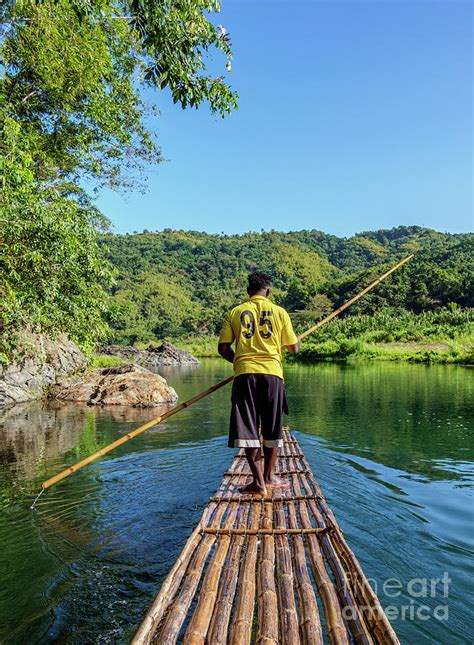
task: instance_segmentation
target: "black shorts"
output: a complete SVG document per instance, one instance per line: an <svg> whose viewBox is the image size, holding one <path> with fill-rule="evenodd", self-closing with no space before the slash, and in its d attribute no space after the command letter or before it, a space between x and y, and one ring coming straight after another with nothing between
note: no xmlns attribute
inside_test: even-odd
<svg viewBox="0 0 474 645"><path fill-rule="evenodd" d="M236 377L233 382L232 395L232 404L229 434L229 447L260 447L259 421L261 425L264 447L282 447L282 422L283 414L288 414L288 407L283 379L276 376L264 374L243 374Z"/></svg>

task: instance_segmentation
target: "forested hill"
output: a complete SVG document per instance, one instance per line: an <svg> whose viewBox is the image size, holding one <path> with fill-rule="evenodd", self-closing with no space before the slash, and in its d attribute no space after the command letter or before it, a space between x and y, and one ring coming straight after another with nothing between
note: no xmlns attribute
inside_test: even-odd
<svg viewBox="0 0 474 645"><path fill-rule="evenodd" d="M447 306L472 307L474 303L474 235L441 233L421 227L399 227L394 229L364 232L349 238L341 238L313 230L284 233L274 231L239 235L213 235L199 232L166 230L156 233L145 231L141 234L107 235L100 239L104 252L118 270L117 282L112 292L112 304L109 321L112 328L111 340L126 343L169 337L177 338L198 333L216 333L225 311L240 301L245 294L247 272L255 268L268 272L274 277L274 299L292 311L297 324L316 319L361 289L388 266L412 252L417 254L412 261L351 309L351 315L385 310L408 310L417 313Z"/></svg>

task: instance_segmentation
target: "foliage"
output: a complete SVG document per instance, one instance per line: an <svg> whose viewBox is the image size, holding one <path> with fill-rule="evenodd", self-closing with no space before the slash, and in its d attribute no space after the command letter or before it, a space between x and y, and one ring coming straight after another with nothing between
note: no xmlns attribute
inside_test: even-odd
<svg viewBox="0 0 474 645"><path fill-rule="evenodd" d="M408 311L385 310L373 315L359 315L336 319L313 334L307 340L294 360L305 362L332 359L345 359L352 355L372 359L405 360L416 362L472 362L474 343L474 318L472 310L462 310L454 306L445 308L416 314Z"/></svg>
<svg viewBox="0 0 474 645"><path fill-rule="evenodd" d="M52 333L61 330L86 347L105 332L103 291L102 286L110 282L111 274L101 257L95 236L96 216L94 211L81 207L79 203L58 194L54 187L34 180L32 157L21 150L21 137L18 124L7 118L1 135L0 174L2 182L0 245L0 325L1 351L6 354L12 347L16 332L24 327Z"/></svg>
<svg viewBox="0 0 474 645"><path fill-rule="evenodd" d="M202 358L219 358L219 355L217 351L218 343L218 336L204 335L197 336L185 337L176 342L176 346L181 349L190 353L194 356Z"/></svg>
<svg viewBox="0 0 474 645"><path fill-rule="evenodd" d="M126 358L122 357L115 356L109 355L93 354L88 364L88 369L105 368L110 368L117 367L125 363L129 362Z"/></svg>
<svg viewBox="0 0 474 645"><path fill-rule="evenodd" d="M416 315L406 310L385 309L372 315L348 315L335 319L329 324L315 331L311 336L311 340L315 342L320 340L331 339L337 340L349 338L361 338L367 341L376 343L387 342L414 342L426 340L438 340L453 339L457 336L472 333L474 326L474 315L472 309L463 310L452 306L432 311L428 311ZM303 331L304 327L296 327L297 331Z"/></svg>
<svg viewBox="0 0 474 645"><path fill-rule="evenodd" d="M109 310L109 319L114 332L112 339L116 342L127 342L131 343L151 341L169 335L173 337L181 333L193 331L201 320L201 305L193 302L189 296L171 278L149 272L139 274L135 279L124 282L113 300Z"/></svg>
<svg viewBox="0 0 474 645"><path fill-rule="evenodd" d="M442 234L427 229L401 227L393 230L361 234L349 239L341 239L316 231L278 233L274 231L231 236L169 230L132 235L105 235L101 242L108 247L107 256L119 271L120 277L111 299L122 307L120 327L111 319L112 339L116 341L151 340L148 326L146 334L137 334L132 314L127 319L125 300L131 299L139 311L141 295L129 293L138 276L141 283L145 283L147 274L171 284L180 298L186 297L189 308L196 315L191 319L184 314L161 326L162 335L185 339L191 334L217 334L226 311L245 297L246 274L255 267L273 274L275 279L273 294L276 301L289 309L297 327L302 331L361 290L404 255L419 247L416 257L352 307L344 321L357 320L353 314L361 314L360 325L375 324L374 330L384 334L387 326L391 329L399 317L398 333L415 334L417 325L431 327L429 312L440 312L439 317L449 318L441 334L449 334L455 330L458 318L448 313L459 307L472 307L474 289L473 244L474 236ZM405 311L424 314L419 318L409 315L403 316ZM380 315L387 316L387 324L381 322ZM128 294L125 299L121 293L125 288ZM374 259L384 261L374 265Z"/></svg>
<svg viewBox="0 0 474 645"><path fill-rule="evenodd" d="M284 359L290 362L313 363L317 361L363 359L418 362L459 363L474 364L474 318L472 310L463 310L452 306L444 309L417 314L407 311L399 312L388 310L379 313L374 316L358 315L335 319L313 334L305 340L300 351L297 355L285 354ZM217 336L206 335L184 338L178 343L180 347L199 357L217 357ZM303 324L300 330L306 329L307 325Z"/></svg>
<svg viewBox="0 0 474 645"><path fill-rule="evenodd" d="M212 111L224 115L236 107L236 96L220 76L214 79L205 68L211 48L224 54L229 71L232 55L228 33L209 20L209 14L220 10L218 0L150 0L144 3L133 0L7 0L0 5L0 183L2 187L0 243L0 358L6 360L13 350L17 330L24 326L51 333L63 331L87 349L105 333L106 296L102 288L111 284L112 270L97 246L97 231L105 232L108 223L94 207L84 186L97 188L102 185L129 188L142 179L145 165L161 162L161 154L146 122L147 108L139 93L145 88L170 89L174 101L184 108L208 102ZM162 310L162 320L143 325L145 334L160 334L177 324L172 314L166 316ZM155 295L143 293L144 298L163 298L173 311L172 287L161 284ZM113 311L110 315L120 328L120 315ZM179 323L185 328L196 321L186 322L186 315ZM133 318L133 306L127 310Z"/></svg>

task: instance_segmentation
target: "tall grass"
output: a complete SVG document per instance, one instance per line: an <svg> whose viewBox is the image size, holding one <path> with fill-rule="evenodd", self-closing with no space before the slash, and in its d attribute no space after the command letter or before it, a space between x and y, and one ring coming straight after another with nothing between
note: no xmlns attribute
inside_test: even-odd
<svg viewBox="0 0 474 645"><path fill-rule="evenodd" d="M403 342L414 342L426 340L439 340L443 341L465 335L470 335L474 333L474 317L472 309L443 308L438 310L417 314L404 310L391 311L387 310L371 315L348 316L336 319L310 335L313 342L323 341L328 339L341 340L345 338L357 338L372 343Z"/></svg>

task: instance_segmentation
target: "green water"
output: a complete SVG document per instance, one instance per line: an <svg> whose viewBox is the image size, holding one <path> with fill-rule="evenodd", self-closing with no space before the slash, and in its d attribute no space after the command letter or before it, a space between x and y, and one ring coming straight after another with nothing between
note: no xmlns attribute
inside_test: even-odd
<svg viewBox="0 0 474 645"><path fill-rule="evenodd" d="M233 454L225 445L230 389L223 389L49 490L40 499L35 513L28 509L41 481L156 415L156 411L125 409L96 410L79 406L45 406L36 404L0 413L0 570L0 643L116 643L127 642L221 478ZM474 461L472 402L474 372L471 368L380 363L348 365L288 366L286 379L290 409L289 421L351 546L377 590L383 606L396 615L392 622L403 643L472 643L474 630L469 606L473 578L472 554L474 527L473 483ZM168 370L165 375L183 400L228 375L230 366L211 359L196 369ZM434 592L423 598L425 581L442 578L447 571L449 584L434 583ZM394 579L389 588L382 588L385 580Z"/></svg>

